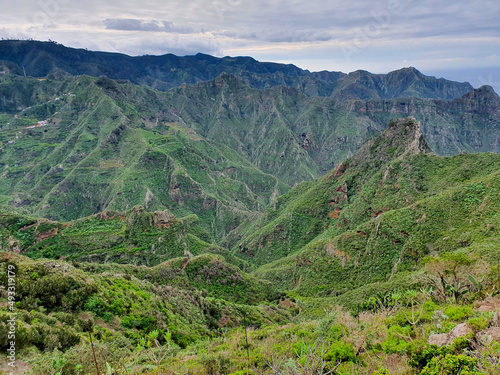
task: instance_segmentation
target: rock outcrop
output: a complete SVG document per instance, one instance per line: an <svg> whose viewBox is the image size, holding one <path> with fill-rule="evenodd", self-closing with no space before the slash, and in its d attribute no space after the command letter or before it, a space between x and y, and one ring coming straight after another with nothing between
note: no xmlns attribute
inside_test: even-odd
<svg viewBox="0 0 500 375"><path fill-rule="evenodd" d="M433 344L438 346L442 346L451 344L456 338L465 336L473 332L466 323L462 323L453 328L448 334L439 334L431 335L428 339L428 344Z"/></svg>

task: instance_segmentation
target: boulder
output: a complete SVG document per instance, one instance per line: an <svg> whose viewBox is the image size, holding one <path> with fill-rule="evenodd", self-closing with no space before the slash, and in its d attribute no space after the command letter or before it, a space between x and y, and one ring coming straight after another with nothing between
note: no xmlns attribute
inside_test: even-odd
<svg viewBox="0 0 500 375"><path fill-rule="evenodd" d="M438 347L443 346L448 344L448 334L433 334L435 335L431 335L428 339L428 343L431 345L437 345Z"/></svg>
<svg viewBox="0 0 500 375"><path fill-rule="evenodd" d="M468 327L466 323L461 323L454 328L447 334L439 334L431 335L428 339L428 344L433 344L438 346L442 346L451 344L456 338L465 336L473 331Z"/></svg>
<svg viewBox="0 0 500 375"><path fill-rule="evenodd" d="M487 329L479 332L476 336L478 340L481 344L485 346L488 345L493 342L497 342L500 341L500 327L491 327Z"/></svg>

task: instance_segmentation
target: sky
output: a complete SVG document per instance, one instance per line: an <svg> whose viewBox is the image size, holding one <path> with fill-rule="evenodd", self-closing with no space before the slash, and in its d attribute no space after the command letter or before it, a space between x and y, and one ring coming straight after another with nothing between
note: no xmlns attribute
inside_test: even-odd
<svg viewBox="0 0 500 375"><path fill-rule="evenodd" d="M159 55L163 54L190 55L200 52L218 56L251 56L260 61L290 63L311 71L327 70L349 72L361 69L376 73L384 73L412 65L425 74L463 82L468 80L475 88L489 83L500 94L500 1L494 0L269 0L88 0L0 0L0 38L52 40L70 47L138 55Z"/></svg>

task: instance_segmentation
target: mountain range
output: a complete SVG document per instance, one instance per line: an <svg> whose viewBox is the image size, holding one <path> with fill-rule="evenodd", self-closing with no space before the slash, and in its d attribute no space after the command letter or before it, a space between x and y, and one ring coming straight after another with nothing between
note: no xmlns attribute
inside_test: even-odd
<svg viewBox="0 0 500 375"><path fill-rule="evenodd" d="M45 78L24 77L9 71L1 75L0 130L0 168L4 169L0 193L3 202L26 208L34 214L56 220L72 220L107 210L127 210L138 204L152 210L168 210L177 217L196 214L214 239L221 239L250 215L274 203L277 197L299 182L316 179L356 152L366 140L380 133L391 119L411 115L421 122L423 133L432 149L442 156L463 152L500 152L500 97L488 86L470 91L461 98L452 100L408 98L363 101L359 99L340 102L333 98L311 97L296 88L280 86L262 90L249 85L235 75L224 73L215 79L162 92L146 87L102 77L50 75ZM46 126L36 127L42 120Z"/></svg>
<svg viewBox="0 0 500 375"><path fill-rule="evenodd" d="M17 348L24 363L34 374L65 373L120 373L239 374L432 374L455 374L463 370L497 374L495 337L500 337L498 264L500 244L500 99L489 85L474 89L468 84L427 77L412 67L382 75L365 72L310 72L291 65L259 62L249 57L175 56L130 56L68 48L53 42L2 40L0 48L0 280L8 285L7 270L16 270ZM8 350L8 295L1 290L0 333L2 349ZM454 330L462 324L469 330L453 342ZM439 334L446 336L441 347L431 345Z"/></svg>
<svg viewBox="0 0 500 375"><path fill-rule="evenodd" d="M260 89L278 86L286 86L295 87L309 96L331 96L342 101L354 98L365 100L374 99L387 99L407 97L417 97L449 100L460 97L474 88L470 84L457 82L425 76L413 68L406 68L386 74L374 74L360 70L349 74L328 71L310 72L289 64L259 62L250 57L230 57L218 58L203 54L182 57L169 54L158 56L139 56L133 57L117 53L97 52L71 48L52 42L5 40L0 42L0 59L10 63L9 69L14 69L17 73L37 77L58 73L74 75L106 76L112 79L124 79L136 84L146 85L162 91L179 86L213 80L223 73L233 74L252 86Z"/></svg>

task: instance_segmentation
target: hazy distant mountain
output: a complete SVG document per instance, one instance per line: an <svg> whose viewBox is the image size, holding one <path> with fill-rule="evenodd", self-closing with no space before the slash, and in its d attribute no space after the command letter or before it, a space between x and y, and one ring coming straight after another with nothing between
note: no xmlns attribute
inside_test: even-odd
<svg viewBox="0 0 500 375"><path fill-rule="evenodd" d="M30 76L41 77L57 72L75 75L105 76L115 79L127 79L133 83L147 85L160 90L214 79L223 73L232 73L259 89L277 86L288 86L295 87L310 96L331 96L337 100L344 101L351 99L389 99L399 97L410 97L443 99L448 100L460 97L472 89L471 85L426 76L413 68L406 68L386 74L372 74L365 71L357 71L347 75L341 72L308 72L293 65L257 61L250 57L229 57L219 58L203 54L181 57L170 54L159 56L141 56L133 57L118 53L98 52L71 48L52 42L0 40L0 60L12 62L17 69Z"/></svg>
<svg viewBox="0 0 500 375"><path fill-rule="evenodd" d="M442 78L438 79L424 75L415 68L411 67L394 71L387 74L374 74L364 71L357 71L340 78L337 82L336 87L331 96L340 101L344 102L350 99L360 99L365 100L382 99L405 98L413 97L450 100L458 98L474 88L468 83L460 83L447 80Z"/></svg>

